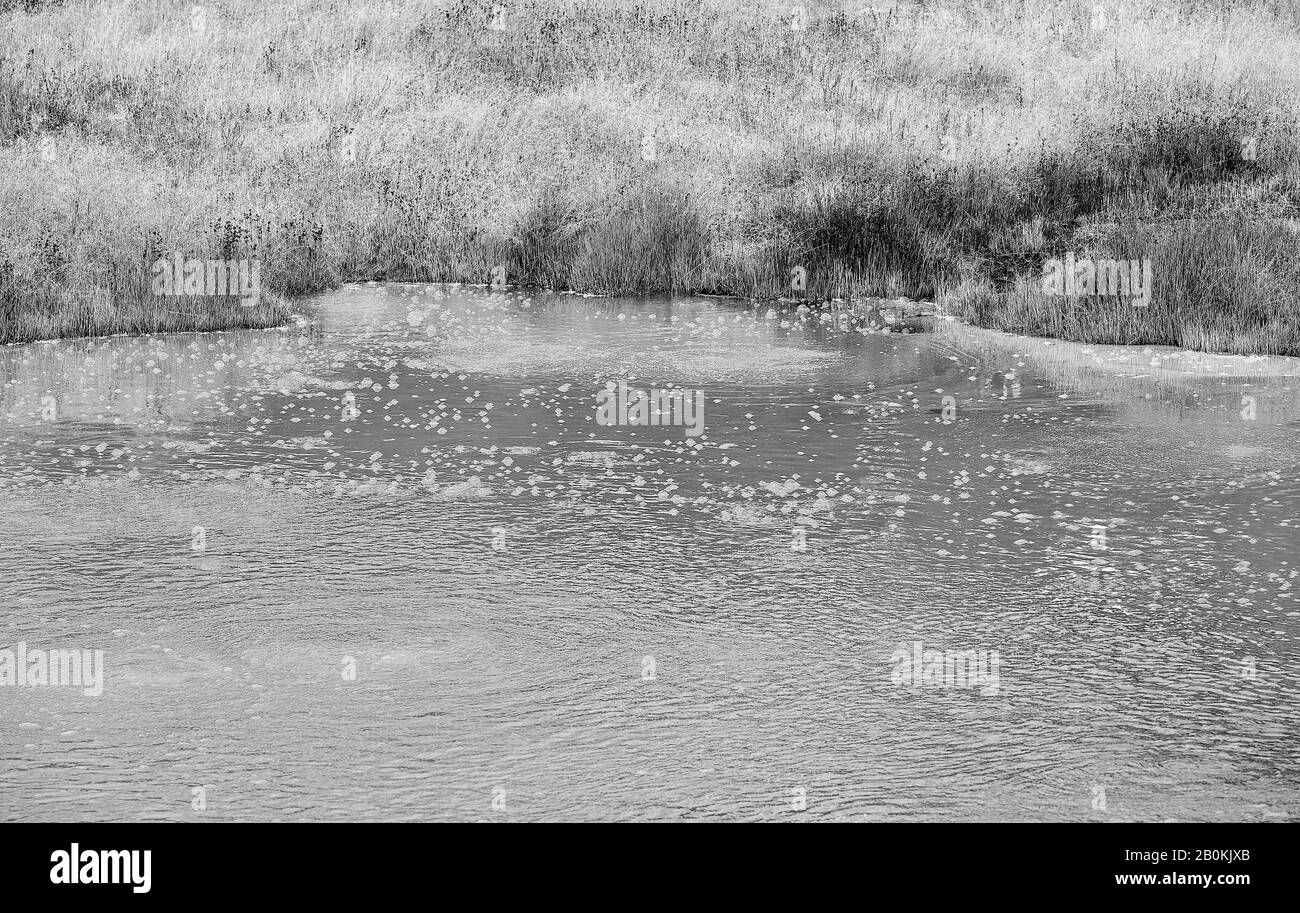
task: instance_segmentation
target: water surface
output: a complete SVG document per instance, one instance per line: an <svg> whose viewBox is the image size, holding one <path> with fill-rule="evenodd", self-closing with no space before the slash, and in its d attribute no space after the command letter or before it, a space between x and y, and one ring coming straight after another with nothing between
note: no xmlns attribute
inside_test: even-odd
<svg viewBox="0 0 1300 913"><path fill-rule="evenodd" d="M1186 358L1136 349L1126 359L952 328L925 336L872 333L849 319L708 299L637 301L396 284L347 288L304 303L304 318L280 330L51 342L0 349L1 646L103 649L107 673L102 697L70 687L0 687L0 817L6 820L733 819L818 820L1282 820L1300 811L1297 555L1300 377L1285 361L1246 362L1230 375L1175 370ZM596 391L613 381L704 391L705 433L596 424ZM891 654L919 640L928 649L999 651L998 692L896 685Z"/></svg>

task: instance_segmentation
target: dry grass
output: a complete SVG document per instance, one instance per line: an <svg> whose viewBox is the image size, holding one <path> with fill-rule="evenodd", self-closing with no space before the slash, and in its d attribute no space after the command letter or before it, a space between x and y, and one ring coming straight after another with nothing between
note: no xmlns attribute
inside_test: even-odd
<svg viewBox="0 0 1300 913"><path fill-rule="evenodd" d="M1066 0L854 4L806 3L806 29L791 29L791 4L710 0L484 2L400 0L355 6L208 2L201 22L188 2L0 2L11 9L0 28L0 341L79 333L275 322L285 306L173 314L148 295L143 268L161 250L203 257L260 257L265 289L286 296L361 278L486 282L503 265L511 282L617 293L696 291L764 297L791 293L790 269L806 269L809 298L904 294L940 298L983 324L1091 340L1181 344L1230 350L1300 353L1294 220L1299 197L1300 18L1288 2L1126 2L1124 20L1109 3L1106 29L1092 29L1093 2ZM1147 311L1033 296L1041 261L1068 249L1097 256L1151 256L1156 268L1156 300ZM1256 137L1255 159L1242 157L1242 136Z"/></svg>

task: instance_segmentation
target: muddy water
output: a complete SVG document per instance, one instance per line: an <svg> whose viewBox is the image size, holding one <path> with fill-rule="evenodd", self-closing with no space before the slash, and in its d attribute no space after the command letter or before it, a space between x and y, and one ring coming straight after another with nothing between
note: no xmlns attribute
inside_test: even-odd
<svg viewBox="0 0 1300 913"><path fill-rule="evenodd" d="M930 335L876 334L845 320L705 299L632 301L419 286L352 287L303 303L304 318L281 330L43 343L0 350L0 648L103 650L103 694L68 685L0 685L0 818L11 820L452 819L1281 820L1300 813L1297 713L1300 372L1283 360L1194 366L1165 350L1079 350L952 328ZM598 390L622 379L633 388L702 390L704 431L596 423ZM983 679L910 677L915 643L925 672L927 651L981 651Z"/></svg>

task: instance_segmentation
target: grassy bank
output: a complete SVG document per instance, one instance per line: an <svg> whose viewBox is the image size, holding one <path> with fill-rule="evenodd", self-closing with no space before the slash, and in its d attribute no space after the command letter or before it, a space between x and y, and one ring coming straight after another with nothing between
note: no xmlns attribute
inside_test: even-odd
<svg viewBox="0 0 1300 913"><path fill-rule="evenodd" d="M270 4L0 0L0 341L76 333L271 324L285 313L280 297L359 279L490 281L616 293L672 291L771 296L933 298L980 325L1095 342L1170 344L1225 351L1300 354L1300 11L1290 0L1200 0L1110 3L1040 0L857 4L744 2L737 0L540 0ZM151 296L148 264L174 252L200 258L258 258L267 295L259 308ZM1118 299L1044 296L1042 262L1063 255L1150 259L1156 288L1149 308Z"/></svg>

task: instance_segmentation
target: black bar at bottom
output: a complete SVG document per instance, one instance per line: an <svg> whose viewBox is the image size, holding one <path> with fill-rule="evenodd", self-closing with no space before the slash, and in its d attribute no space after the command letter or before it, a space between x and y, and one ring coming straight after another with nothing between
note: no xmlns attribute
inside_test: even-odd
<svg viewBox="0 0 1300 913"><path fill-rule="evenodd" d="M22 824L0 828L0 856L7 900L34 895L117 896L121 899L241 899L343 902L369 902L389 892L459 884L506 890L532 876L544 895L546 885L570 894L618 900L636 886L717 885L724 891L767 890L763 884L817 892L849 878L869 893L888 886L922 892L927 904L948 897L970 899L972 889L998 899L1091 896L1186 899L1192 892L1226 903L1271 896L1287 883L1281 871L1290 858L1288 831L1276 825L1196 824L1122 825L892 824L843 826L811 838L808 831L731 829L724 835L698 828L626 830L615 836L573 830L538 842L524 830L462 829L454 834L433 824L315 824L176 826L152 824Z"/></svg>

